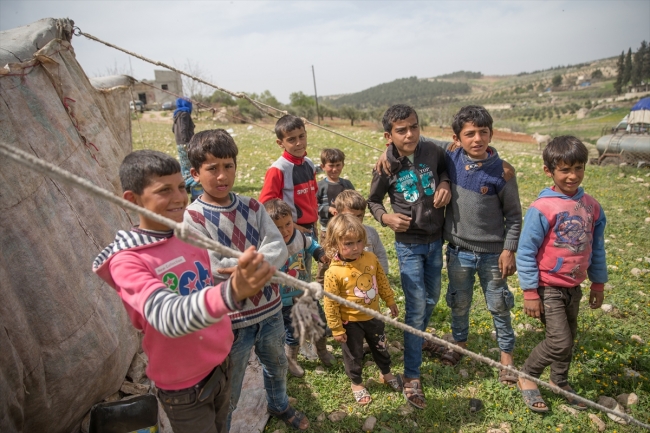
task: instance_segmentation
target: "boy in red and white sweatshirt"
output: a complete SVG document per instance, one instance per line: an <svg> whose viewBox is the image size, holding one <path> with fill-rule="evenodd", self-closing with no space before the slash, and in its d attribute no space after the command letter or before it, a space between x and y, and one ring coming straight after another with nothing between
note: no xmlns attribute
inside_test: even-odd
<svg viewBox="0 0 650 433"><path fill-rule="evenodd" d="M317 186L315 165L307 155L307 135L304 123L301 118L291 115L285 115L276 122L275 129L277 138L276 143L284 150L282 156L275 161L267 171L259 199L262 204L274 198L281 199L291 207L293 220L298 230L308 236L318 240L315 225L318 219ZM311 276L311 256L307 255L305 265L309 276Z"/></svg>
<svg viewBox="0 0 650 433"><path fill-rule="evenodd" d="M129 231L119 230L114 241L101 252L93 263L93 270L118 293L134 327L144 334L142 346L149 359L146 374L158 387L158 397L176 433L202 431L225 432L230 396L230 365L228 357L234 339L228 313L240 309L242 300L259 292L275 271L252 246L241 256L236 270L227 281L214 286L207 251L184 243L175 237L171 228L140 214L140 224ZM172 157L160 152L141 149L126 156L120 168L120 178L125 199L176 222L181 222L188 199L179 163Z"/></svg>

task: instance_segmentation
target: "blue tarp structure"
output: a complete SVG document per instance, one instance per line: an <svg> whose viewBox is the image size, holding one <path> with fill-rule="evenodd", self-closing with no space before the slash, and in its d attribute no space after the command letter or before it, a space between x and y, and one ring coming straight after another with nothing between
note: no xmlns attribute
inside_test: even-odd
<svg viewBox="0 0 650 433"><path fill-rule="evenodd" d="M650 110L650 97L649 97L639 100L631 109L631 111L644 110L642 109L649 110Z"/></svg>
<svg viewBox="0 0 650 433"><path fill-rule="evenodd" d="M646 124L650 124L650 97L646 97L638 101L632 108L629 117L628 124L636 124L641 123Z"/></svg>

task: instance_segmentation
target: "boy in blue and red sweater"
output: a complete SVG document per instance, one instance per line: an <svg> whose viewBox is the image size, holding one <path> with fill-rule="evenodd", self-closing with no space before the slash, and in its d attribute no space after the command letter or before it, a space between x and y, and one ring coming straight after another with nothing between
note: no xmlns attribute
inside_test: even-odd
<svg viewBox="0 0 650 433"><path fill-rule="evenodd" d="M459 346L466 347L469 333L469 318L475 280L477 275L496 330L496 339L501 352L500 360L502 365L513 365L513 355L515 337L511 322L510 311L514 306L514 295L508 290L507 277L513 275L516 269L515 258L521 228L522 214L514 167L500 157L496 149L490 146L493 133L493 119L485 107L469 105L461 108L454 118L452 124L454 141L447 148L446 157L448 173L450 178L452 198L446 209L443 237L448 242L446 255L449 280L446 301L451 310L451 325L453 338ZM448 350L442 356L443 364L456 365L462 357L458 352ZM502 369L498 380L507 385L514 385L518 378Z"/></svg>
<svg viewBox="0 0 650 433"><path fill-rule="evenodd" d="M577 320L582 293L580 285L587 277L592 281L589 299L590 308L595 309L602 305L604 286L608 279L604 241L605 215L600 204L580 187L588 158L588 150L580 140L571 136L560 136L552 140L543 151L544 173L553 180L554 186L543 190L527 211L516 260L521 288L524 292L524 312L531 317L538 318L546 325L546 338L535 347L525 362L522 371L538 379L547 366L551 367L550 382L569 392L573 391L567 380L572 356L573 343L577 333ZM533 412L545 412L549 411L535 383L520 377L518 384L526 404ZM586 410L586 406L572 399L567 400L575 409Z"/></svg>

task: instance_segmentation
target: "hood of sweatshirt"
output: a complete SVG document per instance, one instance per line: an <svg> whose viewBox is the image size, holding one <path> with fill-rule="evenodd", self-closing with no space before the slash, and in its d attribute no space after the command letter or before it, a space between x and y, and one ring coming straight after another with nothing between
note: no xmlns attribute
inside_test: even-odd
<svg viewBox="0 0 650 433"><path fill-rule="evenodd" d="M173 235L173 231L167 232L162 232L154 234L148 234L136 230L128 231L120 230L117 233L113 242L103 249L93 262L92 270L96 273L100 273L111 258L121 251L132 250L147 248L155 244L166 241Z"/></svg>
<svg viewBox="0 0 650 433"><path fill-rule="evenodd" d="M542 190L539 195L537 199L544 198L553 197L571 200L577 200L583 197L584 193L584 189L579 186L577 191L573 196L569 196L563 193L559 192L555 190L555 186L552 187L548 187Z"/></svg>

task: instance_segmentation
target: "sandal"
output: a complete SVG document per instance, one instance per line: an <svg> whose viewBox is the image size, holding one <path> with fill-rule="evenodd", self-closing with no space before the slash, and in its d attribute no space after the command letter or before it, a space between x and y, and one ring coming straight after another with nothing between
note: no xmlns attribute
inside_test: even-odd
<svg viewBox="0 0 650 433"><path fill-rule="evenodd" d="M389 380L385 379L383 375L380 375L379 379L380 383L386 384L388 386L393 390L397 392L401 392L403 389L403 385L402 376L399 374L395 374L393 379Z"/></svg>
<svg viewBox="0 0 650 433"><path fill-rule="evenodd" d="M353 390L353 394L356 401L360 406L364 406L369 404L372 400L370 393L369 393L365 387L360 390L357 391ZM366 398L367 396L368 400L364 402L360 401L365 398Z"/></svg>
<svg viewBox="0 0 650 433"><path fill-rule="evenodd" d="M509 387L514 387L516 384L518 380L518 376L506 370L500 370L499 375L499 382ZM510 367L514 367L514 365L509 365Z"/></svg>
<svg viewBox="0 0 650 433"><path fill-rule="evenodd" d="M427 352L430 358L440 358L445 354L448 349L444 346L430 341L425 339L423 342L422 349L423 352Z"/></svg>
<svg viewBox="0 0 650 433"><path fill-rule="evenodd" d="M463 359L464 355L451 349L447 349L447 350L441 357L442 362L444 365L451 366L456 366Z"/></svg>
<svg viewBox="0 0 650 433"><path fill-rule="evenodd" d="M306 431L309 427L309 423L307 419L307 425L303 428L300 427L302 423L306 418L305 414L295 409L291 406L288 406L287 410L281 413L276 413L271 411L267 409L269 413L285 423L288 426L301 431Z"/></svg>
<svg viewBox="0 0 650 433"><path fill-rule="evenodd" d="M418 379L413 379L409 382L404 382L402 392L408 403L419 409L426 409L426 401L424 393L422 390L420 380Z"/></svg>
<svg viewBox="0 0 650 433"><path fill-rule="evenodd" d="M539 413L545 413L549 411L549 407L548 406L543 399L539 390L537 389L523 390L517 381L517 387L521 393L525 404L531 411ZM539 407L533 406L538 403L542 403L546 407Z"/></svg>

